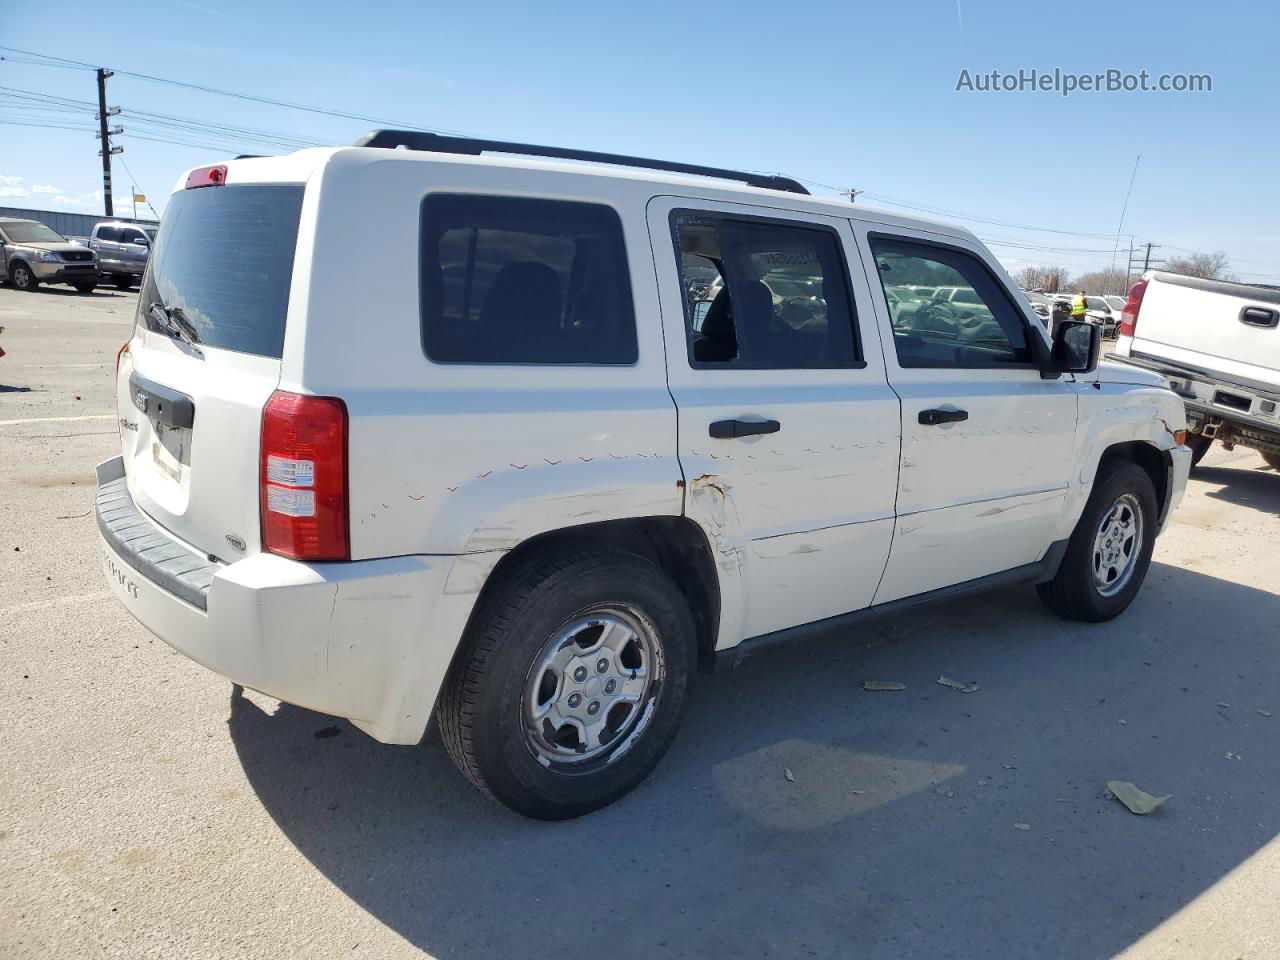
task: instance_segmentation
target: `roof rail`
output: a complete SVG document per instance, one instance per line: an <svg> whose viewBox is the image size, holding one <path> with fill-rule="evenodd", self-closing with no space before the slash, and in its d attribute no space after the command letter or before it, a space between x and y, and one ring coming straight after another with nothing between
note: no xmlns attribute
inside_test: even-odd
<svg viewBox="0 0 1280 960"><path fill-rule="evenodd" d="M622 155L549 146L441 135L427 132L387 129L379 129L368 133L355 142L356 147L394 148L403 146L409 149L452 154L473 155L489 152L603 163L739 181L751 186L807 195L809 191L797 181L788 177Z"/></svg>

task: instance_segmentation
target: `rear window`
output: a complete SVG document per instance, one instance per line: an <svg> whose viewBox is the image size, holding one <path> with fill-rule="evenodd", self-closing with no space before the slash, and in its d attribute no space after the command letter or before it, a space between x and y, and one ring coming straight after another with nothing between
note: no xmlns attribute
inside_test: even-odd
<svg viewBox="0 0 1280 960"><path fill-rule="evenodd" d="M421 218L421 302L423 343L428 357L435 362L489 364L631 364L638 360L634 313L620 220L613 209L601 204L492 196L430 195L423 200Z"/></svg>
<svg viewBox="0 0 1280 960"><path fill-rule="evenodd" d="M170 199L139 300L138 320L154 331L167 332L158 314L162 312L201 345L275 358L282 356L285 321L303 192L303 186L242 185L210 187L180 191Z"/></svg>

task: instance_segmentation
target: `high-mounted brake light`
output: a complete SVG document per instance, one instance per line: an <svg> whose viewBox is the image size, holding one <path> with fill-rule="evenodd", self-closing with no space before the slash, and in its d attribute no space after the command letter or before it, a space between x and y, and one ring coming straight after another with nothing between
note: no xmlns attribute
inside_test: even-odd
<svg viewBox="0 0 1280 960"><path fill-rule="evenodd" d="M1133 336L1144 295L1149 282L1149 278L1143 277L1133 284L1129 289L1126 303L1123 309L1121 321L1117 332L1119 336Z"/></svg>
<svg viewBox="0 0 1280 960"><path fill-rule="evenodd" d="M347 409L339 398L302 395L276 390L269 399L263 410L260 462L260 501L263 548L268 551L298 560L321 561L350 559L347 481Z"/></svg>
<svg viewBox="0 0 1280 960"><path fill-rule="evenodd" d="M227 165L217 165L195 169L189 174L185 185L185 189L223 185L227 176Z"/></svg>

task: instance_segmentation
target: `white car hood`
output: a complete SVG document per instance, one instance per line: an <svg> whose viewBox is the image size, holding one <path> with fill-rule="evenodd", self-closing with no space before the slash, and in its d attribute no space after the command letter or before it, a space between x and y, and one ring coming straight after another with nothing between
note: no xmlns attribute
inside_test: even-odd
<svg viewBox="0 0 1280 960"><path fill-rule="evenodd" d="M1156 387L1167 386L1166 378L1160 374L1131 364L1104 359L1099 363L1094 379L1101 383L1109 383Z"/></svg>

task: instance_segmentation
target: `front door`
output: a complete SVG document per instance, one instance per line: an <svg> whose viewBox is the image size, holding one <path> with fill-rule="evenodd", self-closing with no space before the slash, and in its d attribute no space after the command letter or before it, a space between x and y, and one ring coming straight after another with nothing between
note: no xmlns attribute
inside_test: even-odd
<svg viewBox="0 0 1280 960"><path fill-rule="evenodd" d="M666 197L649 202L649 225L659 280L670 389L678 410L678 453L686 485L686 512L701 525L711 541L720 571L722 616L717 646L869 606L884 568L892 533L899 449L899 404L888 384L866 284L849 270L847 255L855 250L848 221L742 205Z"/></svg>
<svg viewBox="0 0 1280 960"><path fill-rule="evenodd" d="M1049 546L1063 509L1071 468L1077 416L1076 394L1069 379L1042 379L1032 338L1044 335L1010 293L996 268L979 245L955 238L855 222L868 276L874 286L890 381L901 400L902 454L897 500L897 524L890 558L874 602L879 604L1037 562Z"/></svg>

